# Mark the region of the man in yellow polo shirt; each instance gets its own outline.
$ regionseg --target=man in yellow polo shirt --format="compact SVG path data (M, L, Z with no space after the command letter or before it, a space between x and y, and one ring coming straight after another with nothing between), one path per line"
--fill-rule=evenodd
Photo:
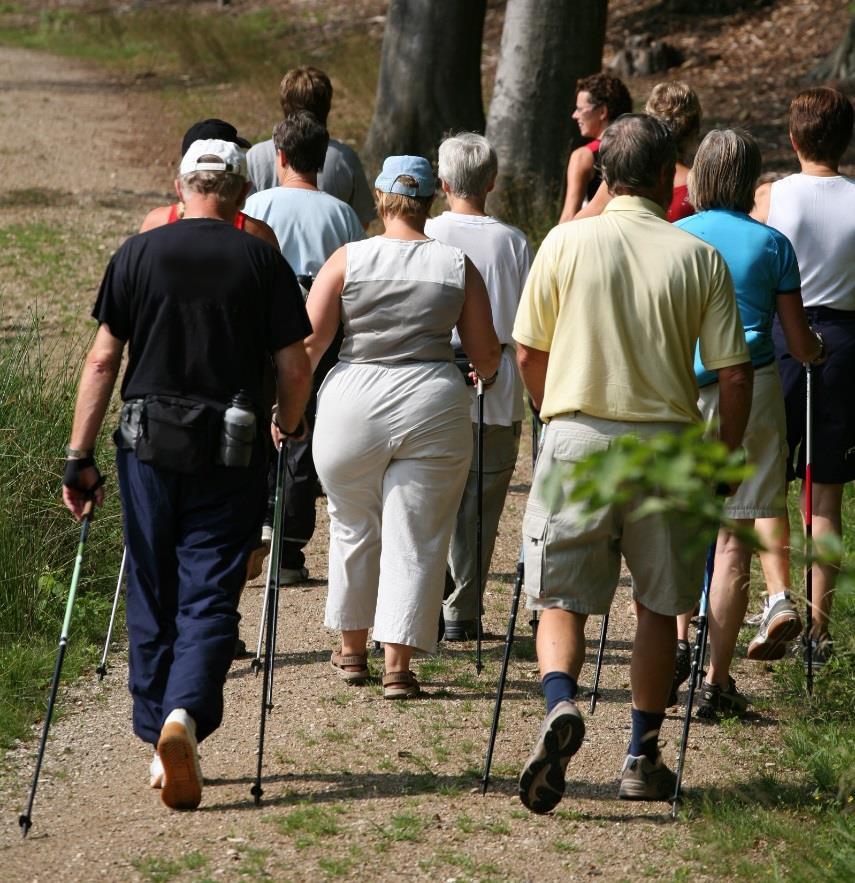
M607 614L619 579L621 553L632 573L639 617L631 664L632 736L618 794L623 799L670 799L676 782L656 744L674 672L677 614L690 611L697 601L703 570L703 556L685 557L686 534L681 525L659 515L633 521L630 506L614 506L585 521L576 505L551 513L537 494L538 478L557 462L571 463L608 446L614 438L629 433L645 437L664 431L679 431L700 419L692 355L698 339L704 364L717 371L721 393L720 437L731 449L739 446L751 406L752 369L728 270L716 250L666 222L664 206L670 202L676 153L669 131L655 117L625 114L605 131L599 153L603 175L614 198L602 215L554 228L545 239L532 267L514 326L520 372L533 402L548 423L523 524L528 606L542 612L536 646L548 711L534 749L520 776L519 791L522 802L533 812L549 812L564 796L566 766L583 741L585 726L574 700L585 653L584 625L589 614Z

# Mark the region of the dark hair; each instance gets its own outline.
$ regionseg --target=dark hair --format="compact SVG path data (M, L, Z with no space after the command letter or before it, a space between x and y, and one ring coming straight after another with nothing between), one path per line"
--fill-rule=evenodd
M329 135L323 123L313 114L304 110L289 115L274 127L273 140L276 150L284 153L288 163L294 170L300 173L318 172L323 166L329 140Z
M761 167L761 152L755 140L748 132L738 129L711 130L702 141L696 153L688 178L689 200L697 211L718 208L749 213L754 203L754 194Z
M605 73L599 73L577 80L576 94L582 91L587 91L591 97L592 103L596 106L603 105L607 107L609 121L615 120L620 114L632 113L632 101L629 91L620 79Z
M333 89L330 79L323 71L312 66L303 66L287 71L280 83L280 102L283 114L286 117L300 110L310 111L325 125L330 111Z
M610 124L603 134L599 154L603 177L610 191L614 192L618 186L633 192L650 189L657 186L664 168L673 169L676 163L676 145L668 127L656 117L646 114L625 114Z
M808 161L838 163L853 136L853 105L844 94L830 87L818 87L801 91L791 102L789 112L789 131L799 153Z

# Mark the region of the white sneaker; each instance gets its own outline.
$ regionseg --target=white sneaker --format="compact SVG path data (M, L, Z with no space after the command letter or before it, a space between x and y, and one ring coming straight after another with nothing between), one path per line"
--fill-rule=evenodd
M150 787L154 789L159 789L163 786L164 769L159 754L155 750L150 766Z
M162 728L157 750L163 769L161 800L172 809L195 809L201 801L203 779L198 754L195 722L185 709L174 709L167 717Z

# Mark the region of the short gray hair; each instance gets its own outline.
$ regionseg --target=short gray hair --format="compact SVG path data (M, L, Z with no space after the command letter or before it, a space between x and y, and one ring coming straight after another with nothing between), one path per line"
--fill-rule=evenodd
M710 130L699 146L688 179L689 200L698 212L717 207L747 213L751 211L754 201L755 186L760 174L762 160L760 150L754 138L748 132L738 129Z
M464 198L479 197L485 194L496 176L498 165L496 153L489 141L482 135L472 132L463 132L447 138L440 145L438 155L438 175L448 186L452 194Z
M676 145L668 127L656 117L646 114L624 114L609 125L602 137L599 152L602 175L611 193L619 187L633 192L650 189L656 186L665 167L673 168L676 163Z
M219 171L196 171L179 177L181 190L203 195L215 194L221 204L236 203L246 182L244 178L238 175ZM221 162L220 157L206 155L199 157L198 162Z

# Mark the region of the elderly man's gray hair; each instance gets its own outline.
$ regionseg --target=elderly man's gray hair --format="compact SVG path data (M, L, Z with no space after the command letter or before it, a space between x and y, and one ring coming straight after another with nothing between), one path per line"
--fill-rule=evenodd
M676 163L676 144L667 126L657 118L647 114L624 114L610 124L603 134L599 151L599 160L602 170L602 174L610 192L614 192L618 188L632 192L648 190L657 186L664 168L673 169Z
M179 177L180 186L182 193L187 192L205 195L215 195L220 204L229 204L238 200L246 183L244 179L238 175L219 171L197 171ZM199 161L218 161L219 157L211 155L199 157Z
M440 145L438 155L438 175L448 186L452 194L464 198L479 197L485 195L496 175L498 166L495 150L484 136L471 132L463 132L445 139Z

